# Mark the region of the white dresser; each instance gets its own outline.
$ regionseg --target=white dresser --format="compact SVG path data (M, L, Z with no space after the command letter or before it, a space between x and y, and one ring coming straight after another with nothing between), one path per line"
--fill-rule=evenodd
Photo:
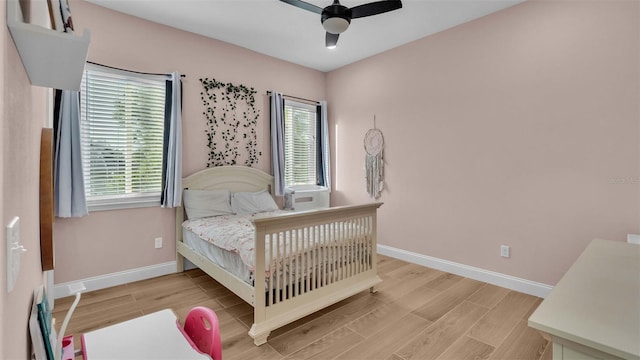
M551 335L553 340L553 359L640 359L640 245L602 240L593 240L547 297L530 317L528 323L532 327Z

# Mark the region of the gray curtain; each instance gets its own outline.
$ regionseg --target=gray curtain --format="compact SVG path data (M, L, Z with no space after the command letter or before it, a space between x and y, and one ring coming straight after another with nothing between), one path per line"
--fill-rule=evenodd
M275 182L275 187L274 192L276 196L284 196L284 169L285 165L284 152L284 103L283 94L272 91L270 99L271 151L271 167Z
M174 71L171 75L171 80L167 81L165 115L165 134L163 162L163 182L161 198L161 206L164 208L173 208L180 205L182 192L181 186L182 168L181 160L182 154L181 104L182 100L181 75Z
M331 189L330 160L328 123L327 110L327 101L320 101L317 110L318 115L317 130L317 169L318 185L327 187L327 188Z
M88 211L86 203L81 151L80 124L80 105L79 92L57 90L56 94L55 129L54 181L55 215L62 218L73 217L81 217L87 215Z

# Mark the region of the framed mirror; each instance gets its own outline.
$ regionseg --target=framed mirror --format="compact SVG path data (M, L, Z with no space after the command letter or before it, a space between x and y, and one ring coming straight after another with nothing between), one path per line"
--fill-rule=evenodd
M40 179L39 183L40 215L40 235L41 255L42 271L54 270L53 226L54 218L53 171L53 129L49 128L43 128L41 134L40 161Z

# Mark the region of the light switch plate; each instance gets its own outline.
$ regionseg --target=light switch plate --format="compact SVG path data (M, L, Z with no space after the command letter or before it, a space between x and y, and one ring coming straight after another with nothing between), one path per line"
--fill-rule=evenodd
M20 270L20 255L27 250L20 244L20 218L15 216L6 228L6 255L7 257L6 261L7 267L6 271L7 277L7 291L10 292L14 289Z

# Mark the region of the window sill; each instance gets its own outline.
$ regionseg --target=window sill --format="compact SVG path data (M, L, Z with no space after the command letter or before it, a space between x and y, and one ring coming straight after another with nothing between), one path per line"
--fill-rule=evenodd
M151 207L160 207L159 194L151 196L130 198L114 198L99 200L92 200L87 202L88 210L90 212L127 209Z

